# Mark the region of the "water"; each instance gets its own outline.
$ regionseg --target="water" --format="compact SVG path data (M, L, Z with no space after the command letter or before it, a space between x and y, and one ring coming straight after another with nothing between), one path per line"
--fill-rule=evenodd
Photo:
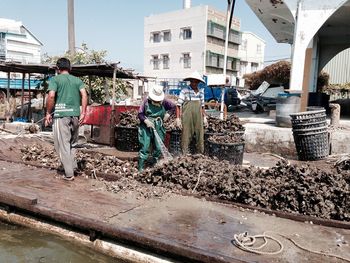
M162 154L164 159L164 161L169 161L173 160L173 157L172 156L167 149L167 148L164 144L157 131L155 130L157 129L153 129L153 130L155 137L156 140L159 145L160 145Z
M53 235L18 226L11 225L0 222L0 263L102 263L117 262L122 263L122 262L106 256L85 247L76 245Z

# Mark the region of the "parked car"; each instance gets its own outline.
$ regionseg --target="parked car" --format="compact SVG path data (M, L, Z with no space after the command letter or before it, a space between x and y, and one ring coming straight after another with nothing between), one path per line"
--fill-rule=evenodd
M253 91L241 100L255 113L265 112L271 110L276 109L276 105L278 94L282 93L286 93L284 91L284 87L280 85L268 85L268 82L267 85L261 85L258 89Z

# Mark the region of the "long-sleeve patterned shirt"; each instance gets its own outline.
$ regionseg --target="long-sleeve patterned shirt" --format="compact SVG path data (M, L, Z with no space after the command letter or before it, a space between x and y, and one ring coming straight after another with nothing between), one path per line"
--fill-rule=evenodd
M171 101L167 99L164 99L162 102L162 106L164 107L165 111L169 112L171 115L175 113L175 109L176 105ZM146 106L149 102L148 99L145 99L139 109L138 116L141 122L145 122L143 121L147 118L146 113Z
M178 106L182 106L182 104L186 101L201 101L201 106L204 107L204 89L199 89L197 93L189 86L182 89L179 95L177 103Z

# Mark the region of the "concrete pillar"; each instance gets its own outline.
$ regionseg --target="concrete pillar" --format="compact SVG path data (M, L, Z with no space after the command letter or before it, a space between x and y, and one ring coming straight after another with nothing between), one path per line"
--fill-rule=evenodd
M291 0L285 0L285 2L291 11L295 19L294 36L292 63L290 86L290 91L301 91L303 86L304 69L305 61L305 53L309 44L320 28L336 10L349 0L297 0L299 1Z

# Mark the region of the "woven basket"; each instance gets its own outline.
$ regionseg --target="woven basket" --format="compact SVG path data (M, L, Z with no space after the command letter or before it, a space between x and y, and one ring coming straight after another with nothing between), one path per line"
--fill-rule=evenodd
M311 161L323 159L329 155L329 135L328 131L319 131L313 132L309 131L304 133L293 133L293 135L299 160L306 161Z
M217 157L220 160L226 160L233 164L238 165L242 165L243 161L243 156L244 152L245 144L244 142L232 143L218 143L209 141L209 156L213 157Z
M115 136L116 134L115 144L116 148L121 151L125 151L132 152L139 151L140 147L138 139L138 128L136 127L131 127L117 126L115 129Z

